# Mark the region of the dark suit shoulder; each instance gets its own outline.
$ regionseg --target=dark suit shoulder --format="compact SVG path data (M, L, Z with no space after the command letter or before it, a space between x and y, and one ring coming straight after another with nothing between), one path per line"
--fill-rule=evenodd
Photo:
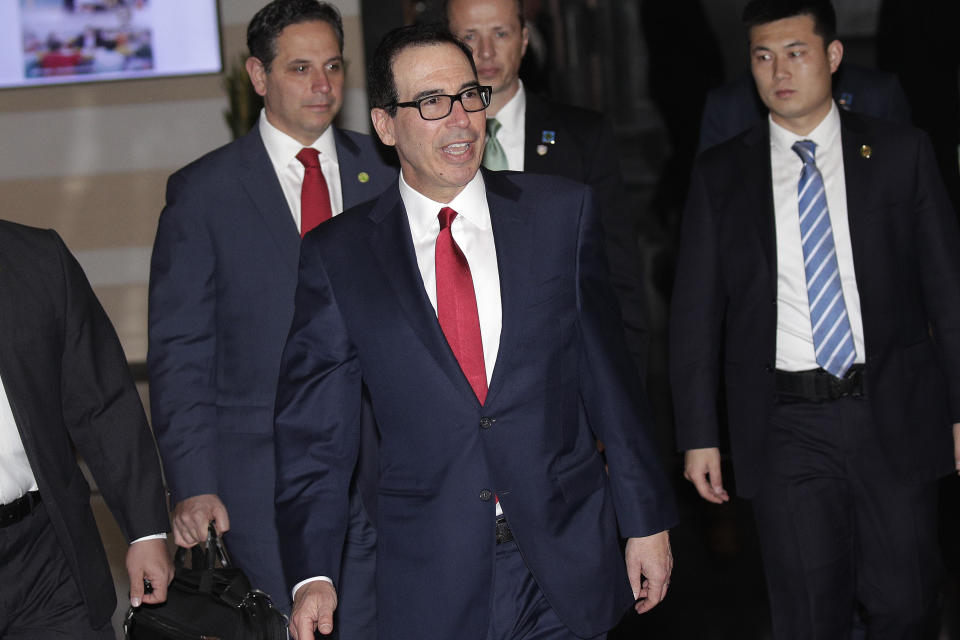
M65 246L57 233L51 229L43 229L5 220L0 220L0 248L5 262L29 265L31 271L44 271L52 269L59 269L59 258L53 258L55 254L66 250Z
M899 158L903 161L909 158L916 158L920 148L930 145L929 137L925 132L907 123L855 113L841 111L842 135L845 147L852 145L857 148L864 146L869 147L875 159L882 158L886 159Z
M484 179L488 192L509 196L513 195L517 200L521 196L528 196L538 198L560 198L571 197L577 194L581 197L583 192L587 187L582 182L558 175L551 175L526 172L508 171L489 172L484 170Z
M173 175L188 180L197 180L204 181L215 175L233 175L236 171L238 162L243 158L249 158L261 154L266 160L268 157L256 124L247 134L235 140L205 154L176 171Z
M902 121L889 119L867 114L840 110L842 128L843 132L850 131L883 137L900 138L917 138L925 135L922 131L911 124Z
M731 169L731 159L769 149L769 127L767 119L763 119L752 126L728 139L704 150L696 158L694 166L707 171L715 170L722 171Z
M362 155L372 157L376 157L384 165L391 166L380 152L379 148L375 139L370 135L351 130L338 128L337 131L351 144L355 146L357 151Z
M593 136L599 130L608 124L606 117L600 112L577 106L544 99L534 94L527 93L526 119L527 126L546 129L552 127L568 131L576 137L581 139Z

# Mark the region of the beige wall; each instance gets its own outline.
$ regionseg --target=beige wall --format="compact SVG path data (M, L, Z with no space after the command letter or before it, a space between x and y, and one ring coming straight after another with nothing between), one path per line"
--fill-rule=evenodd
M0 139L4 148L0 158L0 217L58 231L79 259L118 332L130 361L143 361L146 356L147 285L150 250L163 202L166 177L178 168L231 139L222 114L227 105L219 74L0 91ZM343 13L348 67L347 92L339 123L344 127L368 132L359 0L333 0ZM219 2L225 65L234 62L245 48L245 24L267 0L228 0Z

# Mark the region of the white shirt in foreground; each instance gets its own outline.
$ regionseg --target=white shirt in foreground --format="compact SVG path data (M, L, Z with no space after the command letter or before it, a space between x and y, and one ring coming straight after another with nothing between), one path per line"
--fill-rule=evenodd
M834 103L829 113L817 127L806 136L799 136L769 120L770 134L770 149L775 216L778 279L777 286L777 323L776 368L787 371L801 371L819 368L814 350L799 222L798 185L803 164L799 155L790 148L797 141L810 140L816 143L815 162L823 177L844 298L857 352L856 363L865 363L862 316L856 280L848 218L846 189L841 139L840 114Z

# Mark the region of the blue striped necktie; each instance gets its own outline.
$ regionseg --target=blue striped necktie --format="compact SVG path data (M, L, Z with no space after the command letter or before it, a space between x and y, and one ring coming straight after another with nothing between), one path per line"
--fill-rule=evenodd
M841 285L835 246L827 203L823 178L815 163L816 144L808 140L795 142L792 148L802 159L803 165L798 187L800 229L813 339L817 363L826 371L839 378L845 374L856 358L856 351Z

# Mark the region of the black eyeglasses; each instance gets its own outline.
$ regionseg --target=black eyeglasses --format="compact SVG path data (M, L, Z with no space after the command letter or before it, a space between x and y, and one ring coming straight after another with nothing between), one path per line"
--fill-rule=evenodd
M424 97L414 101L393 103L385 107L414 107L418 109L422 119L430 121L442 119L451 114L454 101L459 101L466 112L475 112L485 110L489 105L492 92L492 86L475 86L464 90L455 95L437 94Z

